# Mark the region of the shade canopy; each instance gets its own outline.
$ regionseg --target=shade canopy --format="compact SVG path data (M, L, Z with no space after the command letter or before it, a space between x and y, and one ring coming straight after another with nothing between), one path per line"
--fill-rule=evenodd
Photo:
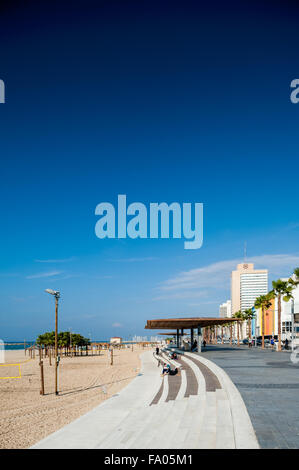
M173 332L162 332L156 334L158 335L172 336L176 336L177 335L177 331Z
M222 318L196 317L191 318L183 318L161 319L147 320L147 325L146 323L145 329L185 329L206 327L219 325L220 326L228 323L232 323L241 320L237 318Z

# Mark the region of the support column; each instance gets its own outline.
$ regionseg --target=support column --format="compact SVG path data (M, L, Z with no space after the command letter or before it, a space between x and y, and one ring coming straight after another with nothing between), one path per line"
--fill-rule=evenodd
M191 348L192 350L192 346L194 341L194 333L193 335L194 332L192 327L191 329L191 336L190 334L191 340Z
M197 332L197 343L198 353L201 353L202 335L202 332L200 327L198 327Z
M177 329L177 348L179 348L179 329Z

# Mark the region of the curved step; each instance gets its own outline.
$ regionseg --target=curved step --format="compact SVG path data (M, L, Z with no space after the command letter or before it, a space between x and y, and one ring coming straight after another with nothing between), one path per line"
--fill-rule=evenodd
M198 385L198 395L204 395L206 391L206 382L204 377L201 371L194 362L185 356L183 357L182 358L182 362L183 362L189 366L193 371L196 377Z
M183 358L180 358L179 361L181 365L181 371L185 370L187 381L187 385L184 397L188 397L192 395L198 395L198 383L197 378L193 370L187 362L188 361L183 361Z
M142 449L151 448L150 443L157 434L161 436L161 425L169 415L173 406L174 406L174 402L165 402L161 404L154 407L150 407L150 416L146 423L143 423L143 427L131 442L128 442L128 448L135 449Z
M215 391L222 388L217 376L216 375L211 369L204 364L198 359L194 357L194 354L190 353L186 353L186 357L185 355L184 358L185 360L187 355L189 361L192 361L200 371L205 381L205 387L206 391Z

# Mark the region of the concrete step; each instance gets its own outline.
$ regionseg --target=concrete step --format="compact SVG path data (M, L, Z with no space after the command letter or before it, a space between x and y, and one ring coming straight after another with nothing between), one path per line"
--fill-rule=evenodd
M184 398L185 393L187 388L187 380L186 371L182 369L180 370L181 378L181 385L179 391L177 395L176 400L180 400L180 399Z
M232 449L236 448L233 423L230 404L228 397L225 390L221 389L216 391L216 403L217 409L216 432L216 449Z
M202 397L198 399L196 408L193 413L193 418L191 424L187 433L185 437L184 443L184 447L188 449L197 449L199 446L200 440L203 432L204 420L206 409L205 410L206 404L206 397Z
M187 406L183 417L180 424L179 431L173 438L172 444L172 448L176 448L178 449L182 448L186 448L186 442L188 442L187 436L190 435L190 430L194 428L193 423L197 420L197 416L201 413L205 406L205 397L190 396L184 399L187 400Z
M149 407L144 407L133 410L127 415L125 419L121 420L114 429L108 432L107 433L104 439L99 442L98 448L103 448L107 449L114 448L125 448L125 441L131 437L132 432L134 433L138 426L138 423L142 423L148 418L149 414Z
M179 401L167 402L173 404L169 408L168 413L165 417L162 424L159 426L159 430L155 434L149 443L149 448L153 448L155 449L162 448L164 449L171 448L173 438L179 430L180 424L186 410L188 403L188 398Z
M160 405L152 406L150 408L150 414L149 419L145 422L143 422L143 426L133 440L127 443L127 448L136 449L141 449L150 448L150 442L156 434L160 433L160 428L161 424L169 414L174 402L165 402Z
M163 382L163 391L161 396L157 404L160 404L166 402L166 398L167 398L169 390L169 385L168 376L167 374L162 378ZM157 405L152 405L155 406Z
M186 363L193 371L195 374L198 384L198 395L203 396L205 395L206 391L206 384L205 379L201 371L197 365L192 361L185 356L182 357L182 362Z
M198 444L197 448L202 449L216 449L216 435L217 419L216 396L216 392L206 392L206 400L205 404L203 420L201 428L202 430Z

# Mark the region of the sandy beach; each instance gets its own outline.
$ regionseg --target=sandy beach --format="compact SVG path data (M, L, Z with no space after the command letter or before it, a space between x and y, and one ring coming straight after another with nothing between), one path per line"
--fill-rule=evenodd
M28 360L23 351L6 351L5 358L5 364L11 364L20 363L21 378L10 378L0 379L0 398L1 402L0 419L0 448L27 448L43 438L77 418L121 390L140 372L140 360L139 356L143 351L142 346L135 346L133 351L129 348L114 351L114 365L110 366L110 356L108 351L102 351L100 356L64 357L60 360L59 370L59 397L54 394L54 360L49 366L49 358L43 358L44 370L45 396L40 396L40 371L38 354L34 359ZM10 366L8 367L0 367L0 376L19 376L19 366Z

